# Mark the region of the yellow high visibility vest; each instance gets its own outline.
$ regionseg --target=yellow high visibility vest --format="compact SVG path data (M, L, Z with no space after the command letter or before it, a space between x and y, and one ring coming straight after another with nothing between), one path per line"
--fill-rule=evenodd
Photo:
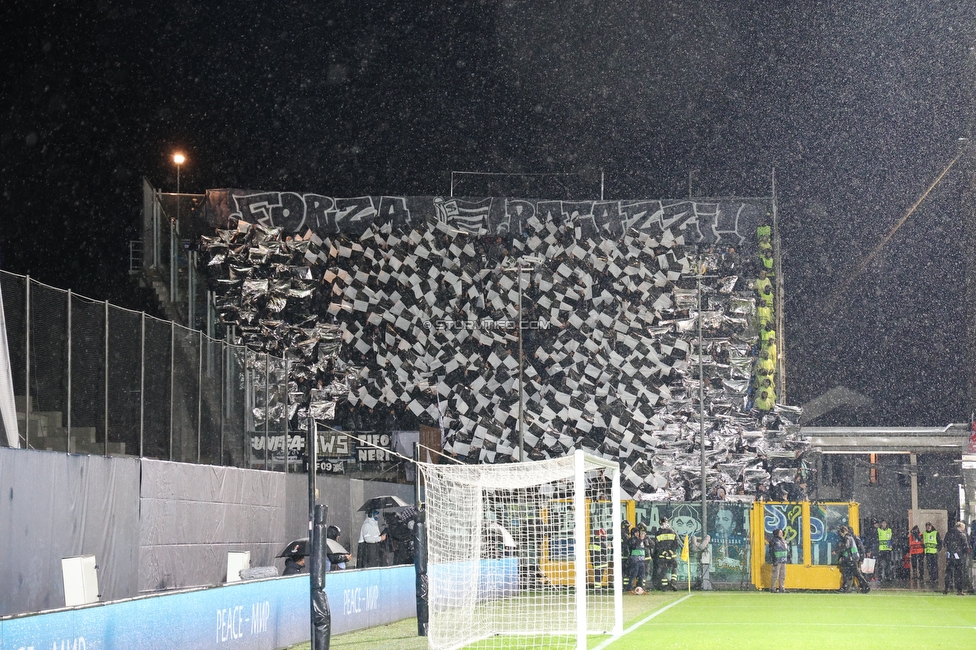
M936 554L938 551L938 531L934 530L932 531L923 531L922 536L923 536L924 550L925 554Z
M888 551L892 550L891 540L892 538L892 529L882 529L877 529L879 544L879 551Z

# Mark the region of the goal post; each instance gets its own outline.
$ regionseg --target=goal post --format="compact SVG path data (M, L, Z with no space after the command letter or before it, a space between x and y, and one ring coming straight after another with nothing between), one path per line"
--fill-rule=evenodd
M467 465L418 464L422 475L427 526L427 567L429 583L429 645L437 650L470 646L481 648L585 648L590 635L621 635L623 627L622 597L620 477L618 464L579 450L570 456L545 461L503 464Z

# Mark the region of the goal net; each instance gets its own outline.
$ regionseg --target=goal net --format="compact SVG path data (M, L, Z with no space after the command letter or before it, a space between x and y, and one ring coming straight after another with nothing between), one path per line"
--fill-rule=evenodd
M587 635L609 635L622 633L622 573L620 569L620 496L618 464L578 451L574 455L548 461L485 465L419 465L424 479L427 531L429 594L429 643L431 648L586 648Z

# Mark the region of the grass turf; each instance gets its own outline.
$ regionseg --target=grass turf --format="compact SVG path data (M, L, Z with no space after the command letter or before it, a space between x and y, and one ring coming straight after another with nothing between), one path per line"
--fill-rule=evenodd
M873 593L868 595L829 593L796 593L786 594L723 592L697 593L677 603L605 647L615 650L652 647L656 650L664 648L806 648L855 647L859 650L909 648L976 648L976 598L940 594L904 592Z
M867 594L809 593L774 594L750 592L695 592L688 598L686 593L667 594L627 595L624 599L625 634L617 639L591 638L588 647L595 650L625 650L650 647L656 650L664 648L722 649L787 647L792 648L856 647L860 650L910 648L976 648L976 597L900 591ZM331 647L343 650L419 650L427 648L427 639L416 636L416 619L406 619L397 623L332 637ZM308 644L294 646L295 650L309 648Z

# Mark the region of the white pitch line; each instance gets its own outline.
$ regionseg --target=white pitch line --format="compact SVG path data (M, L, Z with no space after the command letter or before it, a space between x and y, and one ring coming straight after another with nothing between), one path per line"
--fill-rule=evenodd
M689 594L673 602L654 612L625 630L620 635L609 638L594 648L593 650L603 650L619 639L637 629L649 621L676 605L690 598L693 594Z

